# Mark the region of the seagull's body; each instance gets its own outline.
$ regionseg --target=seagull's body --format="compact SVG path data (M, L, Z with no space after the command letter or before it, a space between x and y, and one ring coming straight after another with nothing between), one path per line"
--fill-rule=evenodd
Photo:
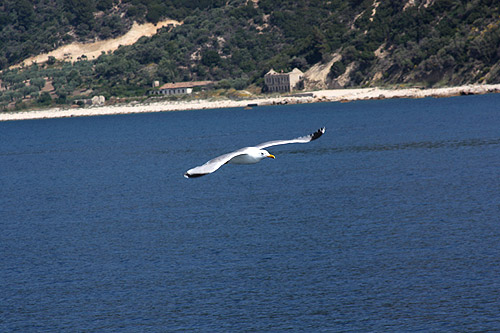
M267 157L274 159L276 157L263 148L266 148L272 146L294 143L307 143L320 137L325 132L325 128L322 128L314 133L304 136L289 140L278 140L262 143L253 147L247 147L222 155L210 160L204 164L188 170L184 175L187 178L199 177L211 173L215 171L225 164L255 164Z
M266 157L276 158L268 152L262 149L259 149L255 147L247 147L242 149L238 150L239 154L233 157L225 163L234 164L253 164L257 163Z

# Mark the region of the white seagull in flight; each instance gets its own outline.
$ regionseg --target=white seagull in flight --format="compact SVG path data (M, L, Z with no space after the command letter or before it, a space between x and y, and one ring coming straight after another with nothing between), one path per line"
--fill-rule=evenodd
M312 134L288 140L278 140L265 142L252 147L247 147L222 155L210 160L204 164L188 170L183 176L187 178L193 178L203 176L214 172L217 170L223 165L228 163L233 164L255 164L267 157L274 159L276 157L264 149L271 146L273 146L294 143L306 143L318 139L325 131L324 126Z

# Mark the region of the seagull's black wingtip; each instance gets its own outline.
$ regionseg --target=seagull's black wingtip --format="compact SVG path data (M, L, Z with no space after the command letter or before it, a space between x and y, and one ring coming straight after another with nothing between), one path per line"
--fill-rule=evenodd
M195 178L200 177L206 175L206 173L198 174L191 174L185 173L184 176L186 178Z
M326 129L325 127L322 127L312 134L311 135L311 141L315 140L322 136L325 133Z

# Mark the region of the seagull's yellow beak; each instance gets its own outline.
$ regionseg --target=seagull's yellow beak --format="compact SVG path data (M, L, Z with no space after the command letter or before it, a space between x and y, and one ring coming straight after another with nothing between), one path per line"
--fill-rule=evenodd
M275 156L271 154L270 153L267 157L274 159L275 159Z

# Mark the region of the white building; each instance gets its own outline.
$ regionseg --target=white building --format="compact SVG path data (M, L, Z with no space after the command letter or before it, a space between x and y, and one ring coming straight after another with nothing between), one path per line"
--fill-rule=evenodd
M303 72L296 68L294 68L291 72L287 73L278 73L272 69L264 75L264 80L269 92L290 92L294 90L299 82L302 78L304 74Z
M171 95L188 94L192 93L194 87L199 87L208 86L214 83L211 81L191 81L193 82L188 82L168 83L163 85L156 90L152 90L149 94L162 95Z

